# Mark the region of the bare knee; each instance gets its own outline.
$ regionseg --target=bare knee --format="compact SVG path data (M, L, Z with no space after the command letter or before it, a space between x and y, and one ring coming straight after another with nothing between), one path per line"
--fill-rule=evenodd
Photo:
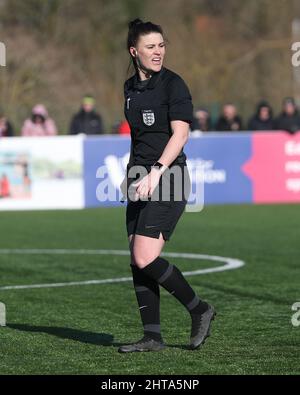
M145 255L144 257L142 253L141 255L135 255L133 261L135 265L142 269L148 265L153 260L149 260Z
M158 255L153 252L151 252L151 253L144 250L143 249L133 248L132 256L132 260L133 260L135 265L139 267L141 269L145 267L153 261L157 256Z
M164 244L164 240L161 234L158 239L144 236L140 235L135 235L134 242L132 246L132 258L137 266L142 269L155 260L160 254Z

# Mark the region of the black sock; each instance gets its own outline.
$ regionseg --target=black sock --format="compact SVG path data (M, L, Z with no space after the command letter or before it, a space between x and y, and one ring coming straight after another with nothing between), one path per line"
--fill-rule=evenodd
M144 329L144 335L160 342L162 339L160 331L160 295L159 286L157 282L148 276L140 269L135 265L130 264L131 267L135 291L139 307L140 314Z
M155 260L141 270L150 277L155 280L161 285L179 301L183 304L190 313L191 314L201 314L205 312L208 307L207 303L200 300L186 280L179 269L174 265L168 263L170 262L158 256Z

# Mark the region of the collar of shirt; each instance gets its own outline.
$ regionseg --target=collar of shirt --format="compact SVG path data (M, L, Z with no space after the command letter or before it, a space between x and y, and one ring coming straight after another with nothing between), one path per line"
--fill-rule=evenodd
M139 83L140 81L137 74L136 73L130 81L129 89L131 89L143 91L147 89L154 89L164 72L166 70L165 69L163 66L159 72L154 72L151 77L149 82L143 87L140 87Z

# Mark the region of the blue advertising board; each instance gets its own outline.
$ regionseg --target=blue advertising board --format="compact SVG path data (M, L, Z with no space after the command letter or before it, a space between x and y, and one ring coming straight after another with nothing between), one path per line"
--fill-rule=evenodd
M204 204L239 203L252 203L252 183L250 179L243 171L243 166L251 157L251 133L229 133L215 134L211 133L196 137L191 137L183 150L187 156L192 185L200 180L204 181ZM122 195L119 188L124 176L129 157L130 143L130 137L110 136L102 136L98 137L91 137L84 140L84 159L85 207L110 206L119 206Z
M122 197L119 187L124 177L126 166L129 160L130 140L128 137L113 136L103 136L99 137L90 137L84 140L83 153L84 151L84 164L85 202L85 207L110 206L118 206Z
M190 138L187 143L184 150L187 156L190 173L198 163L198 171L202 172L204 183L204 204L239 203L248 203L252 202L252 183L249 177L243 171L242 166L248 161L251 156L251 134L243 133L238 133L234 134L230 133L207 134L196 138ZM195 176L191 177L194 181Z

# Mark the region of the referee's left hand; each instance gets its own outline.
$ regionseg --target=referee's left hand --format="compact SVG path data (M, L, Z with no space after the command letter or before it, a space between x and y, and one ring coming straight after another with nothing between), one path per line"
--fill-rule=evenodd
M142 178L139 182L131 184L136 187L137 200L138 198L142 199L145 199L152 195L153 192L159 183L160 178L161 176L161 172L157 169L153 168L148 175Z

